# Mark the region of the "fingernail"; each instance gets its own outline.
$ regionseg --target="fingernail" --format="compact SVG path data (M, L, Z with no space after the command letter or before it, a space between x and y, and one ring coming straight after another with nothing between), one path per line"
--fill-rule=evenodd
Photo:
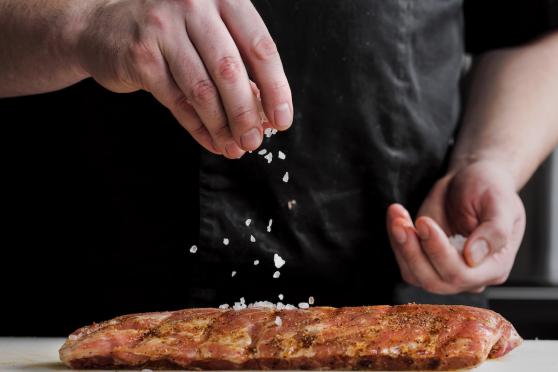
M240 150L236 144L237 143L230 143L226 145L225 146L225 151L226 153L229 157L237 159L241 157L245 153L242 151L237 151Z
M275 111L274 112L274 117L275 125L280 128L283 129L287 129L292 123L292 117L290 108L288 104L287 103L283 103L276 107Z
M397 243L401 244L405 244L407 240L407 234L404 228L398 226L394 226L393 228L392 226L392 234Z
M488 243L483 239L479 239L472 244L471 249L471 257L472 261L475 266L481 263L487 255L489 251Z
M420 223L416 226L418 237L422 240L428 240L430 235L430 230L428 226L424 223Z
M241 144L244 149L252 150L258 148L261 143L262 140L260 132L257 128L253 128L241 136Z

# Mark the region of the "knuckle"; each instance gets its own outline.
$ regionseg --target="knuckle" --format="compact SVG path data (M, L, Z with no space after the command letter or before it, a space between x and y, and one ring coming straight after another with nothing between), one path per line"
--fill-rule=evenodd
M273 39L268 35L264 35L264 36L256 38L252 48L253 54L258 60L266 61L274 58L278 56L278 50L276 45Z
M217 63L217 76L223 80L227 82L232 83L237 82L241 74L241 61L234 57L227 56L220 59Z
M217 91L213 83L209 79L205 79L197 82L192 86L191 91L191 95L192 101L198 104L202 105L210 103L215 101L217 96Z
M235 126L243 128L246 127L251 127L259 123L257 119L258 117L258 113L255 109L251 108L244 107L240 107L234 111L231 117L231 121Z
M183 111L191 111L191 105L189 100L185 95L181 94L179 96L174 99L174 103L173 106L177 109Z
M463 286L465 281L462 275L456 272L449 272L446 277L446 281L452 286L456 287L460 287Z
M167 18L162 6L153 6L148 9L145 13L144 17L145 23L148 27L158 30L164 30L166 25L166 18Z
M231 137L230 131L228 125L225 123L218 127L213 130L212 131L212 135L215 139L220 141L221 142L230 140L232 136Z
M200 123L199 124L190 129L190 131L189 131L192 136L196 138L199 138L203 136L207 133L207 131L204 125Z
M154 50L156 49L149 44L151 43L141 40L139 40L130 44L128 48L128 54L130 58L131 62L136 68L143 69L158 64L158 53Z

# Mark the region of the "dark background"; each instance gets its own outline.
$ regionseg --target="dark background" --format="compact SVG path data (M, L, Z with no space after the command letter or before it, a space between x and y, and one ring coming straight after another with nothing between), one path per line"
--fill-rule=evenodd
M181 308L185 294L176 289L189 284L179 275L190 269L186 251L195 242L198 223L197 182L198 147L162 106L144 92L122 95L109 93L90 79L62 91L41 95L0 100L0 137L3 143L1 210L3 222L0 237L0 280L1 286L0 335L65 335L82 325L130 312ZM467 46L470 52L477 53L498 47L517 45L545 32L558 18L558 1L470 1L465 3Z

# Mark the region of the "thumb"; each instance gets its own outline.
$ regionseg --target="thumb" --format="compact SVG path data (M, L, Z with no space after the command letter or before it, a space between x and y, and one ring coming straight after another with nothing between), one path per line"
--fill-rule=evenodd
M471 234L467 240L464 250L464 256L465 260L470 267L474 267L480 265L488 256L505 248L511 236L516 216L514 204L509 201L511 200L496 196L488 191L482 198L480 207L479 220L480 224Z

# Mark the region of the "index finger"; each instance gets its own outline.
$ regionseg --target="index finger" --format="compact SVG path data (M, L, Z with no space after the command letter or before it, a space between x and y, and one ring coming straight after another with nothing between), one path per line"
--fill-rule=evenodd
M279 130L285 130L291 126L293 118L293 106L290 87L276 46L266 26L257 11L249 1L230 1L222 3L225 9L222 13L223 20L237 44L241 53L254 75L253 77L261 91L264 110L272 125Z

